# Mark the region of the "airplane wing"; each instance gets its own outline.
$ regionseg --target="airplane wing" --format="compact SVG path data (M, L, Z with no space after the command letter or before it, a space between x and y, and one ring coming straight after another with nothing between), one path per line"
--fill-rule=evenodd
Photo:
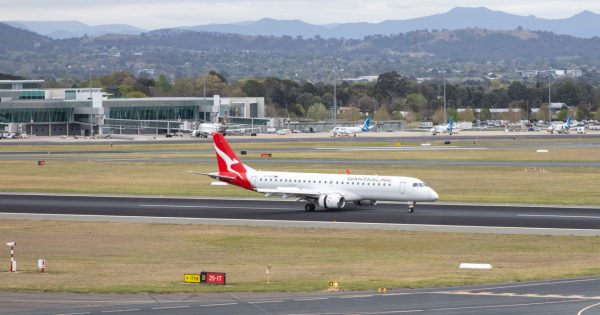
M306 189L295 187L276 187L278 188L264 189L258 189L255 191L266 194L268 196L274 196L272 195L287 197L300 197L312 199L318 199L321 195L334 194L339 194L343 196L347 201L356 201L364 199L358 195L353 193L349 193L341 191L321 191Z

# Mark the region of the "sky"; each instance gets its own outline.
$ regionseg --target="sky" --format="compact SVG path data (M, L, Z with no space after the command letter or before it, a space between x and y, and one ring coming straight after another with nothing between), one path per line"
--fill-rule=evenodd
M296 19L315 24L325 24L355 22L380 22L386 20L402 20L446 12L455 7L483 7L518 15L534 15L541 18L566 18L585 10L600 13L600 1L596 0L469 0L406 0L402 1L380 0L201 0L112 0L92 1L70 0L0 0L0 21L24 20L31 21L55 21L76 20L90 25L109 24L127 24L147 29L154 29L178 26L189 26L216 23L228 23L258 20L262 18L288 19Z

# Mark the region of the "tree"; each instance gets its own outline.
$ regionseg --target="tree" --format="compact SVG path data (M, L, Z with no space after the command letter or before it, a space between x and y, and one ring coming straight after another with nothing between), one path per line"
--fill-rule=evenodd
M289 115L292 117L303 117L306 115L306 111L303 105L301 104L296 103L289 108Z
M589 119L591 116L590 108L589 105L585 104L580 104L582 105L577 106L576 113L576 119L580 120Z
M538 120L548 121L548 106L546 105L542 106L541 105L539 109L535 114L535 118Z
M375 98L368 96L364 95L359 99L358 104L361 112L373 112L377 109L378 105L377 101Z
M513 81L508 88L507 93L511 100L514 101L518 101L527 99L528 91L526 86L522 83L523 82Z
M443 109L444 108L440 107L434 112L432 119L435 125L436 124L443 124L447 123L444 121L444 114Z
M361 120L362 116L360 112L357 108L351 107L350 108L346 108L342 111L340 113L338 117L339 119L349 121L356 121Z
M466 110L462 112L456 117L462 121L474 121L475 119L475 114L473 110L469 108L468 109L464 109Z
M418 93L412 93L407 95L406 99L406 103L408 107L409 110L416 113L419 113L422 108L427 104L427 100L422 94Z
M489 120L491 117L491 112L489 108L487 107L483 107L480 111L479 115L479 119L482 120Z
M148 97L145 94L139 91L134 91L130 92L123 96L130 98L143 98Z
M306 115L309 118L315 121L321 121L325 120L328 116L329 112L325 106L321 103L315 103L308 108Z
M561 121L566 121L569 114L569 110L564 105L563 107L557 114L557 119Z
M380 74L374 87L374 95L380 102L384 102L388 104L393 104L397 98L402 97L406 95L408 91L409 85L407 80L401 77L399 73L395 71Z
M558 85L555 92L553 90L553 101L563 102L570 106L574 106L578 105L582 100L582 92L580 88L575 84L571 81L567 81Z
M156 83L156 88L160 91L160 95L167 96L165 95L170 95L171 91L173 90L173 86L172 85L166 77L165 75L160 75L158 80Z
M222 83L227 83L227 79L221 74L216 72L217 71L210 71L209 74L209 76L214 76L218 78Z
M264 84L263 83L253 79L251 79L244 82L241 87L242 93L243 91L246 96L259 97L265 97L266 95L266 89Z
M384 121L391 120L391 115L388 107L384 104L374 113L374 117L376 121Z

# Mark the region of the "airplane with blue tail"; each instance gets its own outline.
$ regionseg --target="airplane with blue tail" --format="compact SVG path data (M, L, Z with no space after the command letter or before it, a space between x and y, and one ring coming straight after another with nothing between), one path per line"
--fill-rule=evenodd
M331 132L332 132L334 137L344 135L348 136L353 135L355 138L356 134L356 133L367 132L371 130L375 127L375 125L371 125L371 116L367 114L367 117L364 122L362 126L344 127L345 126L338 127L334 127Z
M453 123L453 117L451 114L449 120L448 124L442 125L438 125L431 128L432 135L435 135L439 133L448 133L450 136L454 133L458 133L459 129L454 128Z
M568 114L567 122L566 123L562 123L554 124L548 127L548 130L552 135L554 132L559 133L565 133L565 134L569 133L569 131L571 127L572 119L570 114Z

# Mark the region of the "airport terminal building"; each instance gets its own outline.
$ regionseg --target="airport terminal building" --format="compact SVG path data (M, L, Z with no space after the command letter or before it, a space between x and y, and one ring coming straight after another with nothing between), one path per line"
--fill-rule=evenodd
M114 134L161 134L183 130L193 130L199 122L218 122L227 113L230 122L258 126L266 126L269 120L264 118L264 97L221 97L217 95L205 98L201 97L111 98L99 88L47 89L42 89L43 80L0 80L0 131L19 132L42 136L64 135L68 136Z

